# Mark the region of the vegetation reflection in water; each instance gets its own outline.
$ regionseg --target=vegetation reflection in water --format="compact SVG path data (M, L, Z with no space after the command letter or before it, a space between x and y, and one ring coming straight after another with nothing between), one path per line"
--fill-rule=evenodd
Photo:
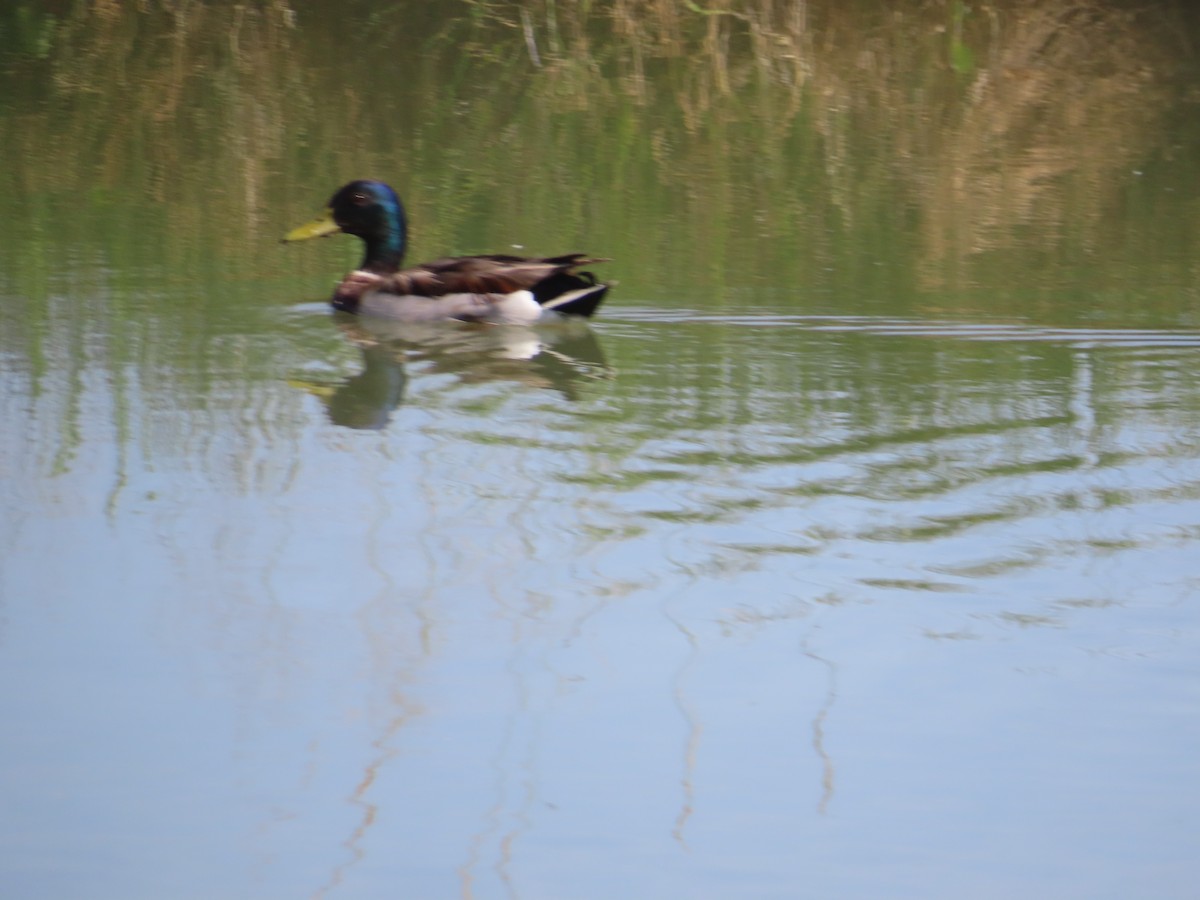
M639 896L655 878L676 896L1015 896L1069 883L1091 897L1125 885L1181 896L1194 882L1195 794L1192 595L1200 471L1197 305L1195 14L1181 5L747 2L191 3L16 3L1 9L0 401L4 523L4 710L12 727L3 784L35 854L4 854L22 884L128 897L134 870L146 896L240 896L254 883L279 896L566 896ZM396 182L418 223L412 256L580 246L610 258L619 286L592 330L395 332L328 314L322 298L358 252L348 241L297 254L274 240L343 181L366 174ZM213 853L179 853L181 833Z
M1064 287L1093 314L1124 313L1127 291L1194 282L1179 250L1196 246L1192 200L1177 178L1195 179L1194 160L1181 152L1195 100L1183 8L1125 8L1101 3L995 4L964 14L958 3L925 3L909 9L767 2L708 17L663 0L630 4L462 5L430 10L419 4L313 4L299 12L280 4L148 4L145 12L82 3L56 20L49 52L39 40L8 60L6 156L40 162L3 173L7 210L36 226L60 198L76 243L96 244L81 203L108 223L109 254L200 271L218 257L228 270L254 277L297 267L336 274L340 264L265 257L263 239L325 199L328 186L355 175L394 176L419 225L413 258L522 245L587 244L619 260L633 297L674 304L696 293L738 307L745 288L794 304L798 285L861 310L955 308L1063 319ZM1152 298L1155 314L1179 314L1178 292ZM959 44L970 48L970 70L945 64ZM159 240L146 247L146 215L159 218ZM972 297L979 286L1004 293Z

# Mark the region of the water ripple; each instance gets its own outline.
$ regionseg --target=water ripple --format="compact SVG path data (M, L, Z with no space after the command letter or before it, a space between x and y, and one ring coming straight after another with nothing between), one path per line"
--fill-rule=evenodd
M751 328L791 328L814 332L858 333L871 335L959 339L967 341L1050 342L1082 347L1200 347L1200 331L1188 328L1173 329L1046 326L1022 322L1000 321L991 322L862 316L841 316L765 313L759 314L710 314L688 309L662 309L625 307L613 316L614 321L637 323L676 323L681 322Z

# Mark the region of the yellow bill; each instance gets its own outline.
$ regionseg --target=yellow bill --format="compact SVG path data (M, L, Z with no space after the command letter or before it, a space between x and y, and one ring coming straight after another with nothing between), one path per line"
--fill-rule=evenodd
M291 230L283 238L283 242L295 242L328 235L340 232L340 228L333 218L332 209L327 209L320 217L308 223Z
M288 379L286 383L290 387L302 390L309 394L324 400L328 400L336 394L338 386L320 382L300 379Z

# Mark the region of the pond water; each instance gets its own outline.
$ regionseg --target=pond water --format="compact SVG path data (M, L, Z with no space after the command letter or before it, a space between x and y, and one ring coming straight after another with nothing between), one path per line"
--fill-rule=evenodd
M1181 5L1002 3L971 9L960 4L688 3L148 3L14 2L0 14L0 603L0 875L11 898L824 898L1193 897L1200 872L1200 128L1196 17ZM471 252L594 253L616 285L595 321L533 330L450 326L402 331L331 313L323 300L360 251L351 237L280 246L344 181L365 175L392 181L409 205L416 259Z

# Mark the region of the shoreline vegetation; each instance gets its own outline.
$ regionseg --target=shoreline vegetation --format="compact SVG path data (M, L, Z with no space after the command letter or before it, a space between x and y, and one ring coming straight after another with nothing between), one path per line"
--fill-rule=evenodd
M876 286L854 274L857 291L883 290L898 277L925 291L965 293L1009 270L1052 265L1101 285L1108 267L1169 265L1197 244L1195 200L1146 189L1158 169L1183 166L1197 103L1195 17L1184 4L1018 1L968 5L952 0L908 5L787 0L651 0L419 3L219 3L97 0L17 3L1 13L4 153L14 163L0 178L9 215L38 216L36 197L72 203L82 196L119 232L158 217L166 264L184 267L217 253L236 272L262 268L262 236L307 213L335 184L360 173L396 180L418 223L414 254L491 250L495 234L586 244L611 257L654 239L675 262L662 290L823 280L835 291L883 245L904 250ZM324 252L286 264L312 274L331 265ZM640 233L631 223L658 220L671 236ZM1143 230L1127 228L1128 210L1146 205ZM650 268L623 276L652 291ZM1194 270L1165 276L1174 283L1197 283ZM213 238L214 216L230 226Z

